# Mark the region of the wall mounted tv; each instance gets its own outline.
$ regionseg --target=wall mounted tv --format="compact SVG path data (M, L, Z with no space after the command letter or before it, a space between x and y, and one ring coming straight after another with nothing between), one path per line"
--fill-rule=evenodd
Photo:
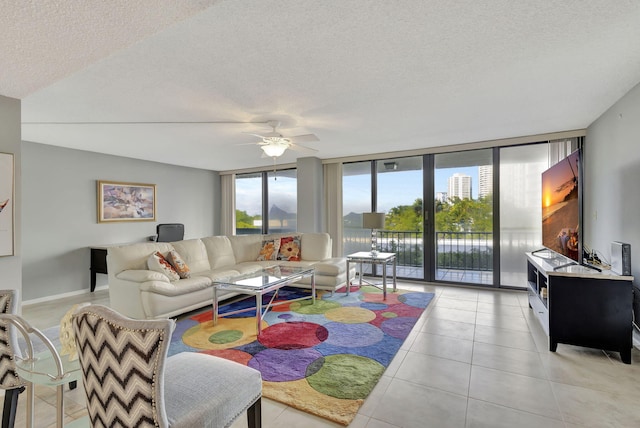
M576 150L568 156L542 173L542 243L544 247L567 257L579 263L582 263L581 214L581 197L582 193L581 184L582 180L581 173L582 169L581 164L580 150Z

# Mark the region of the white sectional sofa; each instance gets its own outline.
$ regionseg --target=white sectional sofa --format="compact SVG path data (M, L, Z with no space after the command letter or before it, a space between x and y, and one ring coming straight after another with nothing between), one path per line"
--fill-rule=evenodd
M314 266L316 289L334 291L347 283L346 263L344 259L331 257L331 237L325 233L299 233L292 234L216 236L165 243L152 242L110 247L107 256L110 302L112 308L123 314L136 319L147 319L171 317L211 304L213 295L212 285L214 280L221 278L259 270L264 267L275 265ZM157 251L166 257L173 249L178 253L190 270L190 278L171 280L165 273L149 269L148 258ZM298 260L259 260L264 243L294 236L300 250ZM294 286L310 288L310 278L294 283ZM231 298L232 293L222 291L218 292L219 299ZM350 271L349 280L355 275L355 267Z

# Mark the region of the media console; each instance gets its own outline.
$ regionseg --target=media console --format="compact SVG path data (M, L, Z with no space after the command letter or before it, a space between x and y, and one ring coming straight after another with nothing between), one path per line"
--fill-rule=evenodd
M551 251L527 253L527 284L529 304L549 338L549 351L555 352L559 343L569 344L619 352L623 363L631 364L633 300L632 283L634 277L617 275L608 270L600 272L578 264L563 256Z

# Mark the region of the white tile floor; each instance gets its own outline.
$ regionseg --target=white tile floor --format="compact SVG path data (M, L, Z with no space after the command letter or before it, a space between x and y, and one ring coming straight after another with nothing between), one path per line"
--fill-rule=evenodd
M525 293L405 283L400 283L399 288L435 292L435 297L374 390L366 400L350 427L382 428L397 427L573 427L640 427L640 351L634 349L632 365L622 364L617 353L559 344L557 353L550 353L547 348L547 339L528 307ZM263 399L263 427L333 427L337 425L270 400ZM72 304L85 300L109 304L106 290L92 294L23 308L23 315L37 327L44 328L54 325ZM37 388L36 427L53 427L55 394L53 389ZM82 390L66 392L66 412L70 420L84 414ZM24 425L24 398L21 396L17 426ZM246 427L245 417L240 417L232 428Z

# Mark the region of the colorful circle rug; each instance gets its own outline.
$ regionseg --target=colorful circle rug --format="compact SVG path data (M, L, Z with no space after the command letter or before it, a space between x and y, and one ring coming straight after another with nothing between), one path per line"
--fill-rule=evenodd
M199 352L232 360L259 370L263 379L263 396L341 424L346 426L352 421L361 405L372 390L433 297L433 293L401 291L387 294L387 299L383 300L381 291L373 286L352 287L349 297L346 293L324 294L313 305L311 300L291 300L310 295L308 291L292 288L282 288L275 300L279 305L272 308L263 318L261 336L256 336L255 301L253 297L220 306L218 325L213 326L211 310L191 315L178 321L172 339L169 355L184 351ZM247 308L247 312L227 316L223 314ZM271 296L264 296L267 304Z

